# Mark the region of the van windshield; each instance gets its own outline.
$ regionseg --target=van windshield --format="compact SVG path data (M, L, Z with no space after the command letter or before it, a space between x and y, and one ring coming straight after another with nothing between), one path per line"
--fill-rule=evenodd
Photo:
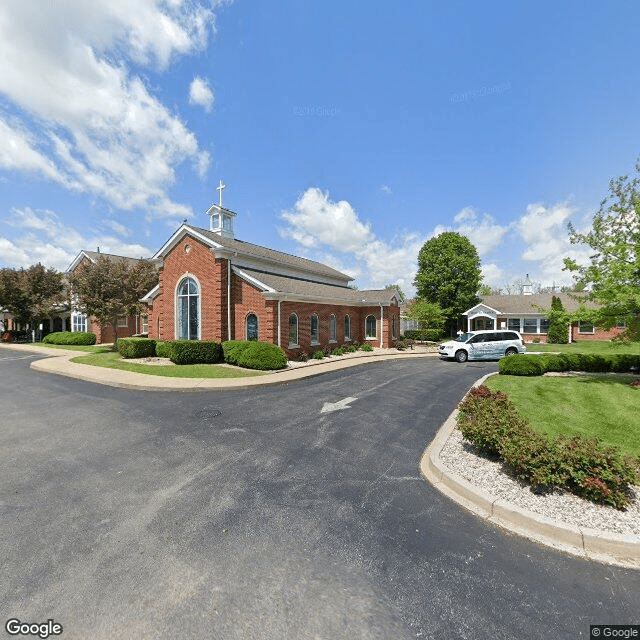
M472 333L462 333L462 334L458 336L455 340L457 342L461 342L463 343L470 339L473 335Z

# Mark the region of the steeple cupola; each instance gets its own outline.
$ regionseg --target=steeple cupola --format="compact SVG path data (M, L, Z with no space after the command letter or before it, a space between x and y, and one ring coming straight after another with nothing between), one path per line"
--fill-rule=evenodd
M223 198L222 193L226 186L220 179L219 186L215 189L219 191L219 204L213 204L206 212L210 217L210 230L213 232L225 237L234 238L234 233L233 226L236 213L223 207Z

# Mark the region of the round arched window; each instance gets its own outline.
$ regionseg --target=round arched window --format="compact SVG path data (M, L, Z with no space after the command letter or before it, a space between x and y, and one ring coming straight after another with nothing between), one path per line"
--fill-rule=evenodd
M193 278L188 277L183 279L178 288L177 295L177 339L199 339L199 291L197 283Z

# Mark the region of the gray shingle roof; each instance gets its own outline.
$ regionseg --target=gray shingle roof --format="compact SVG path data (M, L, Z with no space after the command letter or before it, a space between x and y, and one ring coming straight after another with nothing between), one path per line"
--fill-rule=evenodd
M124 256L115 255L102 252L84 250L83 253L87 255L91 260L95 260L100 257L105 257L111 260L115 261L122 260L132 265L136 264L143 260L149 260L149 258L135 258Z
M395 292L387 289L377 290L357 290L347 287L343 287L325 284L297 278L293 278L241 267L236 269L280 293L312 298L320 298L335 303L367 305L389 304Z
M317 273L321 275L342 279L346 283L354 278L324 264L311 260L264 247L243 241L222 236L209 230L194 226L188 225L192 229L215 243L223 246L228 249L235 250L245 255L252 256L258 259L264 259L276 262L296 268Z

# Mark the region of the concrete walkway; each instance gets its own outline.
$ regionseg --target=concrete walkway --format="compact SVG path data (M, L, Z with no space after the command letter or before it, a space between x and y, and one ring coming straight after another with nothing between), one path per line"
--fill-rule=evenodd
M439 454L456 424L457 409L449 417L422 456L420 469L423 476L443 493L462 506L494 524L543 544L595 561L640 569L640 537L620 535L591 529L572 527L523 509L503 500L497 500L446 468L439 458ZM83 352L44 347L31 344L0 344L0 352L17 351L25 354L41 354L46 358L32 362L31 369L121 388L154 391L206 391L254 388L260 386L283 384L353 367L387 360L438 357L438 353L417 351L385 353L378 351L343 359L337 358L248 378L216 379L163 377L74 363L69 361ZM482 384L486 377L478 381L476 385Z

